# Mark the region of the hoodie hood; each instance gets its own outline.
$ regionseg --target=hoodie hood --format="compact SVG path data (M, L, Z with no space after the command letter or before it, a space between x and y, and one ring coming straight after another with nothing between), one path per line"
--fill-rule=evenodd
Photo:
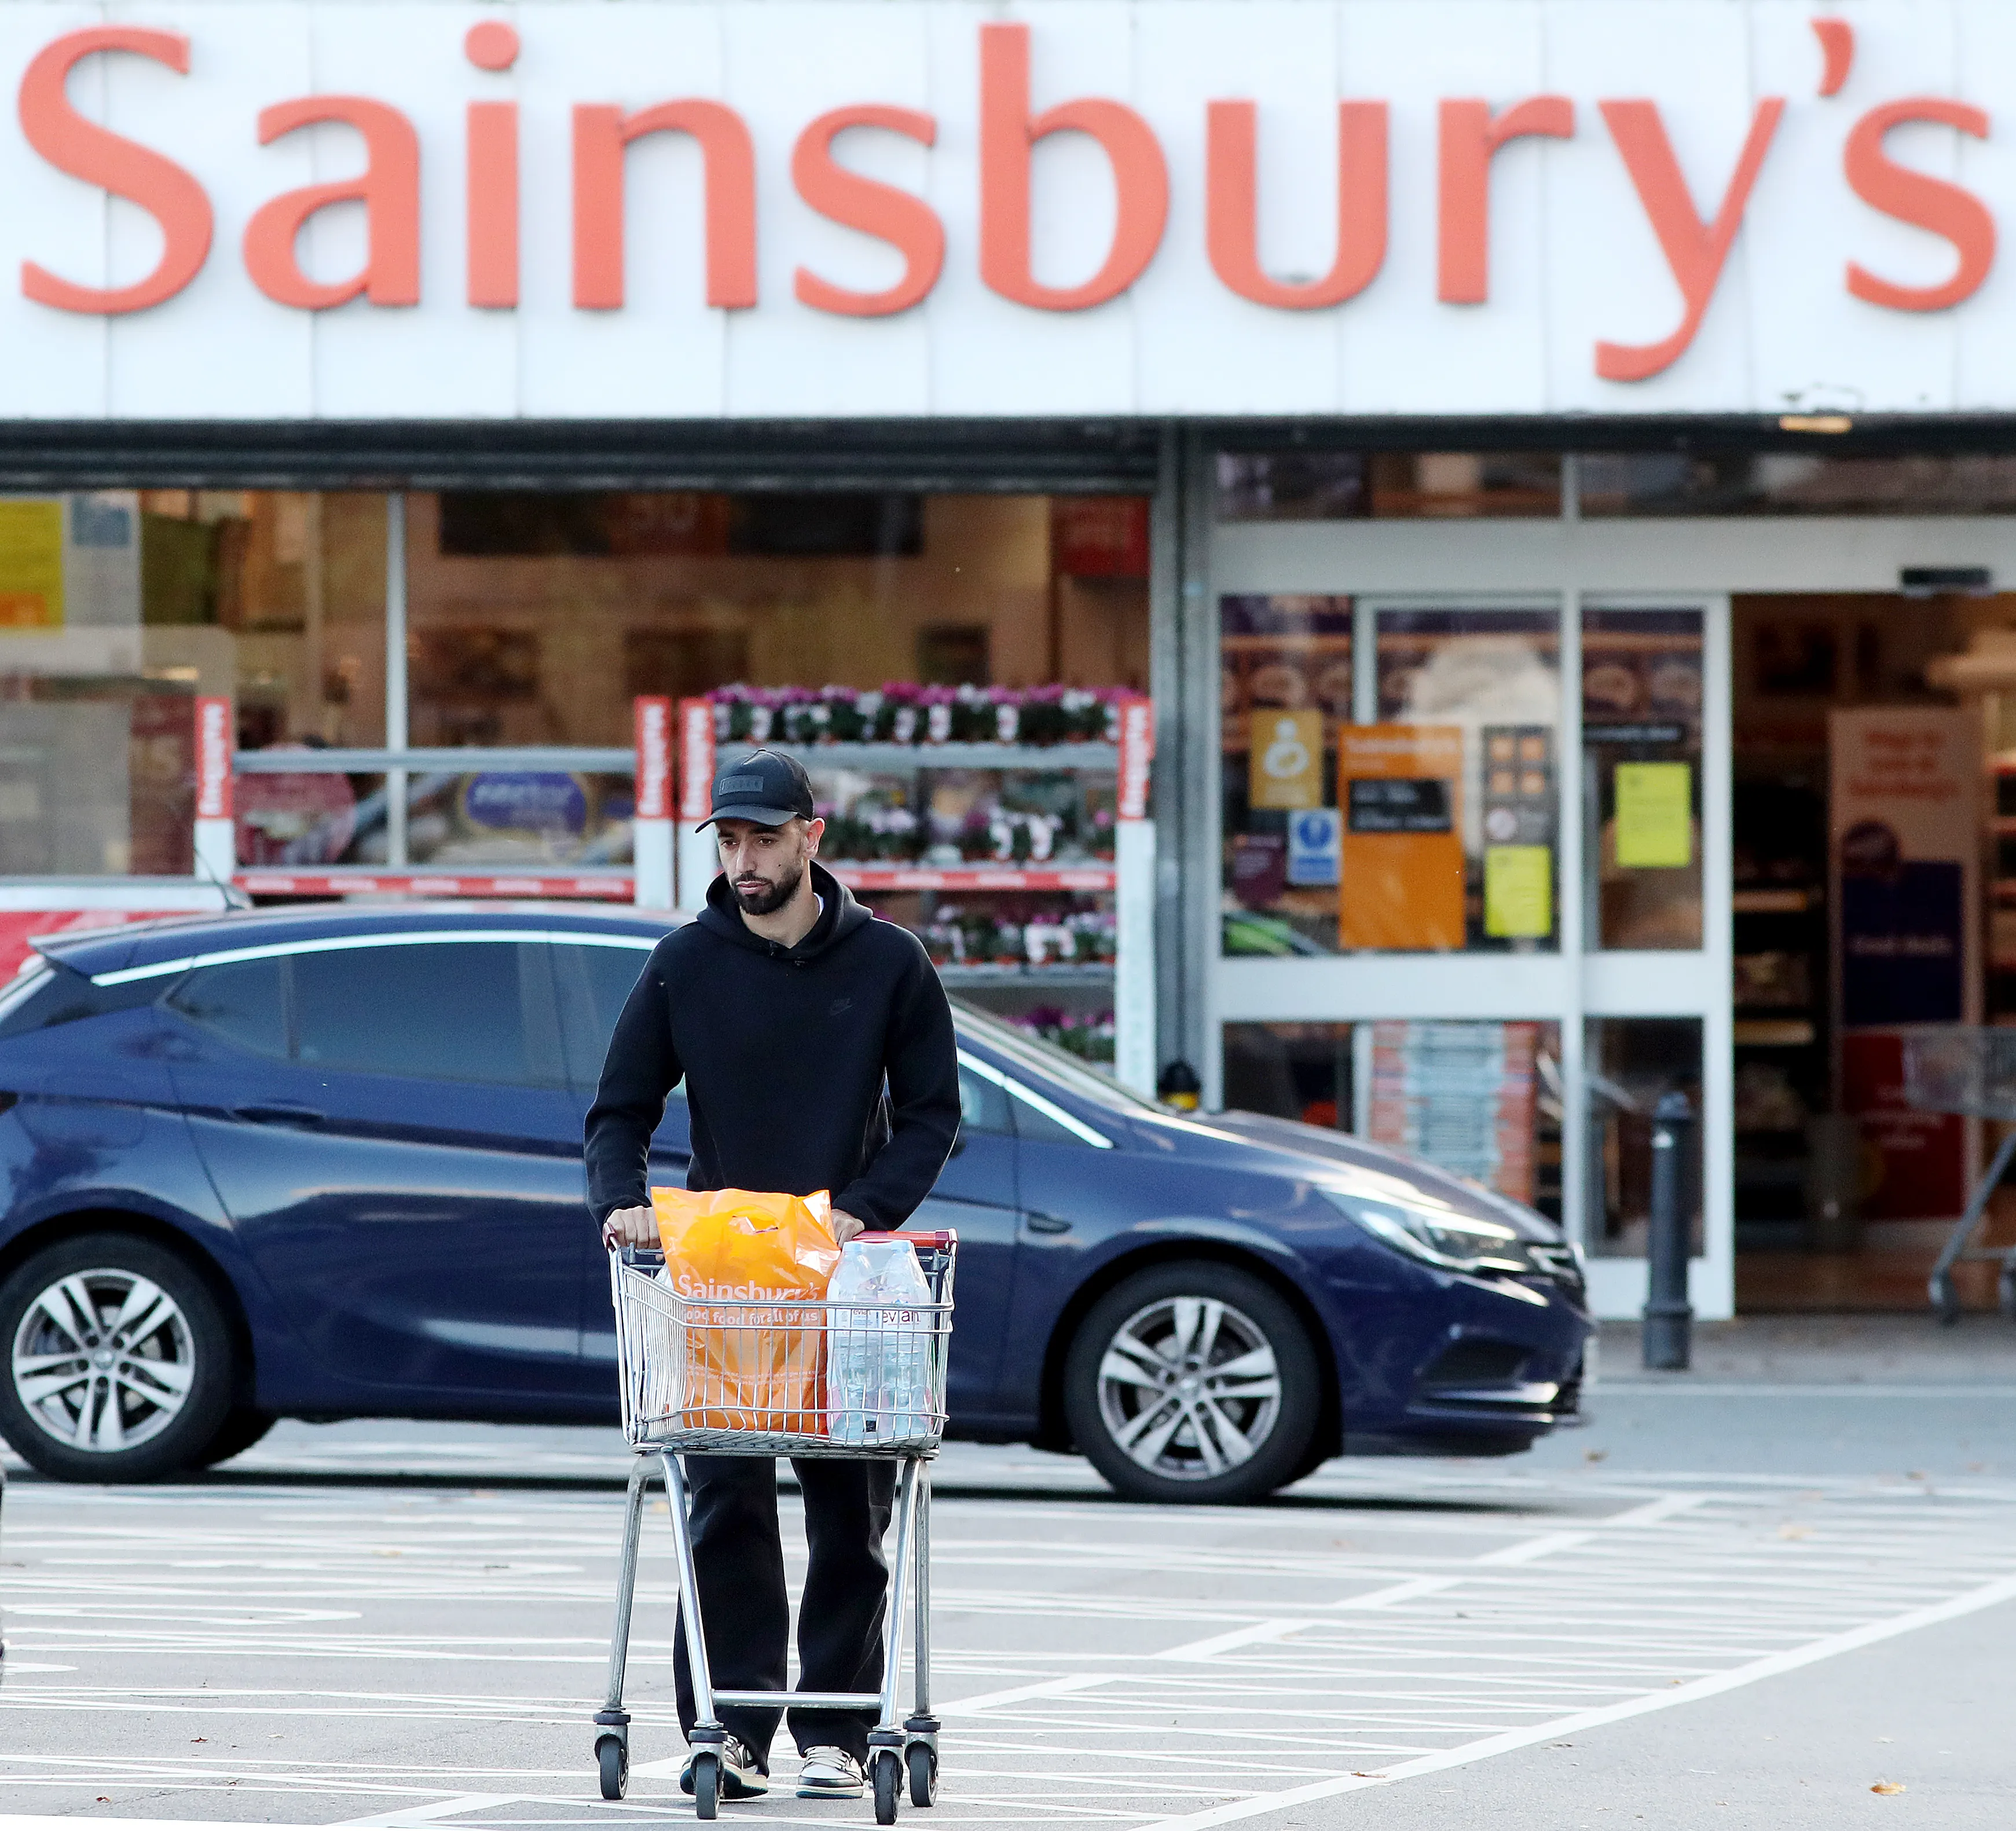
M824 906L812 930L794 946L787 949L756 934L747 927L725 874L718 874L709 887L698 925L723 939L754 951L797 962L811 960L830 950L869 924L874 917L815 860L809 867L812 887Z

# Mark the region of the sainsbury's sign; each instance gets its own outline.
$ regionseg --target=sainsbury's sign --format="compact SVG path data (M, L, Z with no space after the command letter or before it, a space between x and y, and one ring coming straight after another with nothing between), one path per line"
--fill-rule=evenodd
M2016 9L2001 0L1870 0L1817 9L1782 0L612 0L609 5L230 0L106 10L23 0L0 9L0 80L14 85L16 132L0 135L1 416L179 418L1924 411L2016 406L2016 342L2000 333L1997 222L2016 206L2016 165L1997 126L2016 73Z

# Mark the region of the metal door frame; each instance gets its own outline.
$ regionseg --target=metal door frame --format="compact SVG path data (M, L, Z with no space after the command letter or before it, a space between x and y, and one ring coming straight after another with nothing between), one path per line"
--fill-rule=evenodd
M1606 1016L1697 1015L1702 1022L1705 1254L1692 1266L1690 1295L1704 1319L1734 1314L1732 969L1730 966L1731 596L1746 593L1897 594L1905 567L1988 565L1998 579L2016 580L2016 517L1734 517L1582 521L1575 511L1571 459L1563 515L1545 520L1247 523L1202 526L1193 533L1182 583L1183 651L1215 675L1219 599L1235 593L1349 596L1355 600L1430 600L1476 606L1550 600L1561 607L1562 680L1579 681L1582 609L1701 607L1705 614L1703 762L1704 934L1700 952L1632 954L1582 946L1581 820L1565 800L1580 785L1581 694L1563 692L1559 956L1435 956L1435 997L1405 1011L1391 1008L1395 957L1382 957L1381 983L1367 985L1369 961L1224 960L1217 950L1222 788L1217 694L1196 683L1186 703L1197 727L1186 734L1186 785L1201 819L1186 872L1185 923L1201 957L1194 1040L1209 1105L1222 1094L1222 1024L1243 1019L1353 1021L1380 1016L1543 1016L1560 1020L1568 1102L1564 1130L1564 1201L1574 1232L1585 1227L1587 1112L1583 1079L1586 1019ZM1643 1260L1593 1258L1591 1299L1600 1315L1635 1316L1644 1301ZM1192 448L1189 512L1208 516L1210 452L1200 439Z

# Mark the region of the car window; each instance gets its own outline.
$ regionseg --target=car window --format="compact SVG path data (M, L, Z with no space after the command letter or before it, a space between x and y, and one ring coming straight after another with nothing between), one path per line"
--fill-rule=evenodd
M149 1004L159 994L159 984L131 983L103 987L66 964L56 964L38 971L26 971L7 987L3 1011L0 1011L0 1038L24 1034Z
M165 1000L171 1008L236 1045L254 1053L284 1058L288 1051L284 969L281 960L269 958L200 968L180 982Z
M1039 1040L1028 1031L960 1000L952 1000L959 1026L989 1047L1034 1071L1035 1074L1060 1083L1071 1094L1126 1116L1149 1112L1167 1117L1167 1110L1120 1086L1118 1083L1054 1045Z
M962 1062L959 1072L962 1128L967 1131L1010 1134L1015 1129L1006 1090Z
M545 949L535 944L454 942L304 952L291 957L296 1056L304 1067L466 1082L558 1085L563 1079Z
M569 1069L576 1086L592 1090L599 1083L613 1030L624 1005L650 957L649 948L554 942L552 950Z
M1083 1135L1067 1127L1032 1102L1020 1087L1011 1082L1014 1124L1018 1136L1024 1141L1082 1146L1089 1142Z

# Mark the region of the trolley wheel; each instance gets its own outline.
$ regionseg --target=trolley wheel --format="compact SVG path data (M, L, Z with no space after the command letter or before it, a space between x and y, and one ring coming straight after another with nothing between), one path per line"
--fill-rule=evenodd
M874 1750L873 1776L875 1818L878 1826L887 1826L896 1822L902 1779L902 1761L893 1748Z
M1944 1326L1952 1326L1959 1321L1961 1314L1961 1306L1950 1274L1941 1274L1933 1278L1930 1285L1930 1293L1933 1308L1939 1322Z
M711 1749L695 1754L693 1767L693 1793L697 1818L704 1821L716 1820L718 1811L720 1764L719 1755Z
M601 1796L605 1800L615 1801L623 1800L626 1794L629 1768L628 1746L620 1737L607 1736L597 1740L596 1750Z
M905 1751L909 1775L910 1801L913 1807L924 1808L935 1805L938 1786L938 1764L934 1751L924 1743L913 1743Z

